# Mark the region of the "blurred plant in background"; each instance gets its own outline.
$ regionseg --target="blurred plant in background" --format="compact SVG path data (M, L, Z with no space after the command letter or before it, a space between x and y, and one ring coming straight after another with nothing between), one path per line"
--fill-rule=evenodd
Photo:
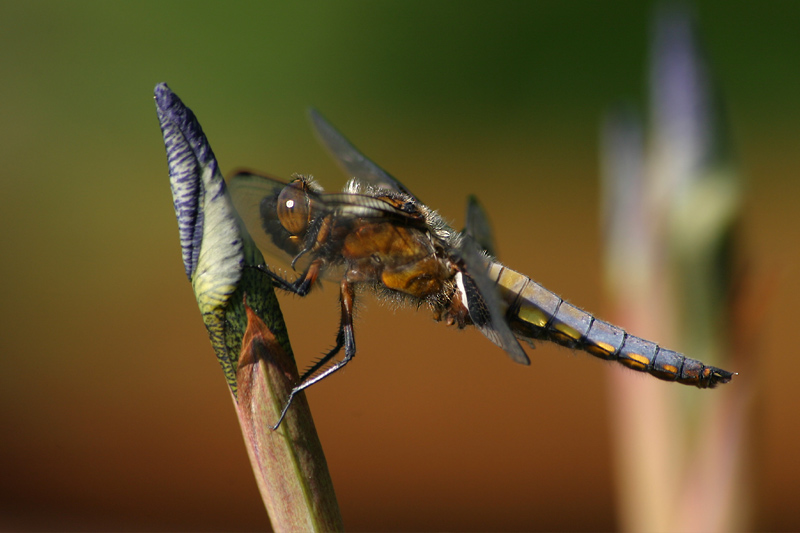
M740 372L729 387L708 392L669 387L652 380L636 379L610 368L620 515L621 527L629 531L722 531L748 528L750 511L743 488L745 403L753 376L739 352L750 346L747 329L734 312L743 305L739 286L743 280L735 255L736 229L742 203L742 184L734 166L724 130L720 99L713 89L708 67L701 54L690 11L677 5L657 9L653 28L649 70L650 122L647 141L635 112L628 108L617 110L608 117L603 132L603 175L607 286L614 299L616 321L638 335L655 339L694 358Z

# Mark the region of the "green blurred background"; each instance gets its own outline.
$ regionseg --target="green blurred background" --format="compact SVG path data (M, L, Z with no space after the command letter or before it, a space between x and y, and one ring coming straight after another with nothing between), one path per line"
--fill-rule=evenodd
M299 2L289 3L125 2L0 2L0 160L3 165L0 345L5 363L0 385L0 529L248 530L269 528L226 388L184 274L152 89L164 80L198 116L225 173L243 165L287 177L293 172L313 173L327 189L339 189L345 179L315 141L304 113L313 104L373 158L460 228L467 193L477 193L492 216L502 261L603 317L600 231L598 225L600 119L611 105L625 99L646 110L646 60L652 5L646 2ZM515 365L476 331L456 332L434 323L427 313L387 308L367 297L357 322L358 357L346 370L308 392L347 527L352 530L607 530L617 528L605 365L590 357L549 346L538 346L529 369ZM751 445L755 527L761 530L800 529L799 359L786 333L796 329L800 172L800 3L761 4L700 1L694 9L725 106L739 166L749 185L741 241L751 260L751 275L777 288L761 302L768 307L755 366L758 380ZM301 368L332 344L337 324L336 291L330 288L303 300L285 296L281 300Z

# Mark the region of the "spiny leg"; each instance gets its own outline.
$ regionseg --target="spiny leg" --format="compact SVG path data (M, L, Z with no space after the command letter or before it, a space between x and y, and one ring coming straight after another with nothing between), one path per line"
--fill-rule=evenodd
M353 327L353 313L355 294L353 285L346 280L342 280L340 287L340 302L341 312L340 325L336 344L333 349L326 354L303 374L298 384L293 388L277 422L271 429L276 430L280 425L286 414L296 394L314 384L331 375L342 368L354 357L356 349ZM340 350L343 345L345 349L345 354L342 360L334 362L330 367L315 375L315 373L333 358Z
M301 383L307 380L334 357L344 345L344 336L341 324L337 334L335 346L307 369L300 378L299 381Z

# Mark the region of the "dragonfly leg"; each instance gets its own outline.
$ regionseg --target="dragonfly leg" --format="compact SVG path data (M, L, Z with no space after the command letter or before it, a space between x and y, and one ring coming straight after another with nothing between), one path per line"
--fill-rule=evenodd
M271 270L265 265L258 265L255 268L269 276L277 287L288 292L290 292L302 297L307 295L317 280L321 270L321 261L313 261L304 273L294 281L289 281Z
M307 369L300 378L299 382L303 383L317 372L321 368L331 360L341 349L344 345L344 337L343 330L340 328L337 334L335 346Z
M354 357L356 349L353 326L353 312L355 297L354 286L349 282L343 279L340 289L340 300L341 314L340 325L336 345L304 373L299 382L292 390L276 424L271 428L275 430L279 427L287 412L296 394L336 372L346 365ZM335 362L329 367L321 372L316 373L340 351L343 346L345 350L345 356L340 360Z

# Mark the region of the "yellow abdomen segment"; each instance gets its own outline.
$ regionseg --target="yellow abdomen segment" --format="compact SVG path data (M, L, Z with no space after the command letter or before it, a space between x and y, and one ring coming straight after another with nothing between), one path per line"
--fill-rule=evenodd
M707 365L676 352L662 348L655 343L628 334L621 328L600 320L567 302L526 276L493 262L488 268L488 276L495 282L500 296L507 308L506 317L515 335L521 338L549 340L570 348L579 349L606 360L615 360L631 369L648 373L660 379L694 385L701 388L710 388L729 381L733 374L727 371Z

